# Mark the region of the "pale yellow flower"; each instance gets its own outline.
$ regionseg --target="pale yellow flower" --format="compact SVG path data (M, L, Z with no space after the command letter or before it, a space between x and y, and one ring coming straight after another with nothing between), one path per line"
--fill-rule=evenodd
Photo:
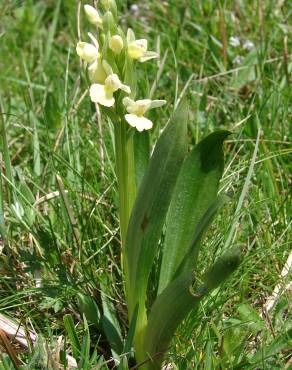
M90 97L92 101L99 104L104 106L109 107L113 106L115 102L115 99L113 95L114 92L120 89L129 94L131 93L131 90L129 86L122 84L117 74L110 74L105 80L105 84L95 84L91 85L90 90Z
M128 52L129 56L133 59L139 59L144 56L144 55L147 51L148 43L146 39L141 39L133 41L129 44L128 45Z
M78 55L79 55L81 59L89 63L91 63L97 59L99 55L98 50L95 46L89 43L83 42L78 42L76 47L76 51Z
M150 109L159 107L163 106L166 102L165 100L153 100L147 99L139 100L135 101L127 97L123 98L123 104L125 105L126 109L129 114L126 114L125 117L126 121L133 127L134 127L139 131L147 130L153 128L153 122L143 115Z
M81 59L89 63L91 63L98 59L100 55L99 54L99 45L97 39L90 33L88 33L89 38L92 40L93 44L81 41L77 43L76 50L77 54L79 55Z
M137 60L141 62L145 62L146 61L157 57L157 53L151 51L147 51L148 47L148 41L145 39L140 39L136 40L133 31L129 28L127 34L128 54L131 59Z

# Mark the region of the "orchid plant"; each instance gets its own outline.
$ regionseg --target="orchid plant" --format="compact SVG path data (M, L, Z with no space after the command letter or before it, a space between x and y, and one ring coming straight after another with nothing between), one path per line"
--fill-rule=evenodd
M99 106L102 116L106 115L113 121L115 137L116 172L118 181L119 201L119 212L125 296L127 303L129 324L133 339L134 356L141 369L160 369L172 338L178 326L191 310L198 309L201 300L222 283L237 268L239 261L239 254L237 250L228 251L215 261L214 265L202 273L197 268L198 251L203 245L204 235L218 209L225 203L227 196L218 194L218 188L224 165L222 144L229 133L225 131L213 132L188 152L187 131L188 109L187 103L183 102L175 111L157 141L153 152L150 157L149 141L144 132L143 139L138 139L142 132L152 129L154 123L146 116L150 109L162 107L166 103L163 99L153 100L141 95L137 86L136 64L145 62L157 57L156 53L148 50L148 43L146 39L136 39L133 31L129 28L126 34L118 24L117 8L114 0L103 0L98 10L90 5L85 5L84 10L88 20L95 30L94 34L88 33L89 42L79 41L76 48L76 52L84 63L90 83L89 93L91 101ZM127 369L125 358L120 364L120 369ZM156 277L150 279L151 272Z

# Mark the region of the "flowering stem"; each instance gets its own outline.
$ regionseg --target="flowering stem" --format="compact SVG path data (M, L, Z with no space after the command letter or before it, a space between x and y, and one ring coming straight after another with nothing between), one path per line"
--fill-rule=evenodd
M127 135L127 130L128 124L124 121L123 121L115 125L115 140L116 162L119 194L120 202L119 206L120 226L122 249L122 261L125 279L125 292L128 305L128 310L129 320L131 323L132 316L134 309L131 297L128 266L125 250L126 235L128 224L132 209L136 196L135 165L133 135ZM144 350L144 334L147 323L147 318L145 306L143 304L139 309L136 327L135 341L136 359L138 362L142 362L146 357Z
M122 256L125 273L127 277L127 271L124 247L125 249L125 244L127 228L132 208L136 195L135 173L133 141L133 136L127 137L127 122L121 121L115 125L115 142L116 164L119 196L120 202L119 207L121 240L122 248Z

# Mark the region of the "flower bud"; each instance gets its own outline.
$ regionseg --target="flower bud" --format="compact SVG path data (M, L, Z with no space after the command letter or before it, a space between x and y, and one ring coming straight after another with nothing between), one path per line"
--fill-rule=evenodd
M84 4L84 10L88 19L89 22L100 27L102 26L102 20L98 12L95 8L90 5L86 4L85 6Z
M117 23L114 18L112 13L110 12L112 11L107 11L103 16L102 20L103 24L103 28L105 32L110 32L111 34L115 34L117 31Z
M115 35L110 38L109 45L110 49L116 54L120 54L122 50L124 45L122 37L118 35Z
M116 20L117 18L117 6L115 0L102 0L101 2L103 7L104 7L105 10L110 10L113 15Z
M99 55L98 50L94 45L84 42L78 42L76 47L76 51L80 58L89 63L90 63L97 59Z

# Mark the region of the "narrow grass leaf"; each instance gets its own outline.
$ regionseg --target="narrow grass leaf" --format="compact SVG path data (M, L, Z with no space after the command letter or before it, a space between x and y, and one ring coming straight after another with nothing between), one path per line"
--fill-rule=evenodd
M124 356L121 360L121 362L118 369L120 370L124 370L128 369L128 364L127 357L131 357L131 350L134 344L134 339L137 321L138 313L138 305L136 305L136 306L133 313L129 328L127 337L124 346L123 352Z
M291 351L292 339L292 329L291 329L287 332L286 336L282 334L282 333L275 338L272 342L271 344L267 345L262 348L259 349L251 359L250 362L253 364L259 363L263 360L265 361L266 359L273 356L282 351L286 349Z
M85 316L83 316L84 325L84 329L85 333L84 333L82 342L81 351L81 358L79 364L79 368L82 369L87 370L85 369L90 369L90 336L88 324Z
M39 127L38 121L36 117L33 112L30 112L31 119L33 123L33 159L34 171L37 177L41 175L41 166L40 147L38 133L38 125Z
M75 359L78 359L80 355L81 351L81 345L79 341L78 336L76 332L73 319L71 315L72 314L66 314L63 318L64 326L70 341L72 348L73 355Z
M102 299L103 315L101 319L101 324L108 341L110 344L112 352L114 358L119 361L119 355L123 352L123 347L122 336L120 327L115 311L114 307L108 296L104 293L102 293L101 296Z
M239 198L234 217L233 222L230 228L223 250L227 250L230 246L235 236L236 228L236 226L240 217L241 208L242 208L245 198L248 192L252 177L256 160L259 147L260 138L261 132L259 129L258 132L254 150L250 165L247 173L242 191Z
M44 58L44 64L46 64L49 60L51 55L52 47L54 41L54 37L57 27L58 20L60 12L60 10L61 0L58 0L56 3L52 22L50 28L48 32L46 46Z
M6 123L2 114L0 114L1 120L0 118L1 130L1 144L6 174L6 176L10 182L12 185L14 180L13 178L10 158L8 141L7 136L6 127Z

